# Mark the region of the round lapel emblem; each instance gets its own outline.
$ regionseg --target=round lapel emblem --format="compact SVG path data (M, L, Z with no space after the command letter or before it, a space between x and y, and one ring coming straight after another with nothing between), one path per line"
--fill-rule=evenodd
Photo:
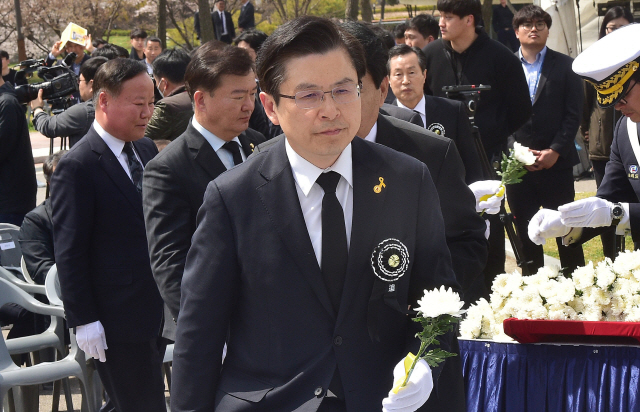
M371 258L371 262L374 273L377 277L386 282L394 282L405 274L409 265L409 255L407 247L397 239L391 238L385 240L378 244L374 250Z
M445 129L443 125L439 123L433 123L427 127L427 131L428 130L437 134L441 136L445 136Z

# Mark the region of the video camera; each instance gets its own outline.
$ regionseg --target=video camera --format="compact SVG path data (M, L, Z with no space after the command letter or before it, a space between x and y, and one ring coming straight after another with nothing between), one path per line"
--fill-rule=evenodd
M475 112L477 108L477 103L480 98L480 93L483 91L487 91L491 90L491 85L459 85L457 86L445 86L441 89L446 93L447 98L455 100L461 101L467 110L471 123L474 123Z
M44 80L40 83L17 86L15 90L17 98L21 104L26 104L38 97L39 90L43 90L43 98L52 106L52 110L54 114L64 111L73 104L74 99L68 95L78 92L77 76L70 67L77 55L74 53L69 53L61 63L62 64L50 67L46 66L44 60L30 59L20 63L21 70L16 75L16 82L30 78L36 71L38 77Z

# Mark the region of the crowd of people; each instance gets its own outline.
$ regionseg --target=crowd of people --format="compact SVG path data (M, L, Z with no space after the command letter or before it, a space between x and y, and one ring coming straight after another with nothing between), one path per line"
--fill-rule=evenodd
M0 221L21 226L21 248L29 271L39 284L53 264L57 265L68 328L73 328L80 348L93 357L108 396L102 411L165 411L161 364L167 344L175 343L171 400L172 411L250 410L387 411L465 411L465 393L460 356L452 357L433 369L420 360L423 373L412 374L406 387L393 394L394 370L402 365L406 352L417 351L416 324L409 318L424 290L444 286L455 289L468 305L489 294L493 278L505 270L505 233L499 214L505 199L492 169L516 142L528 147L536 158L521 183L505 188L530 273L543 266L543 239L556 236L563 270L571 271L585 262L579 243L602 232L634 232L638 162L619 136L633 133L624 120L616 121L613 106L637 126L640 91L635 89L640 50L621 39L627 53L612 51L608 68L590 55L577 62L546 47L552 17L538 6L524 6L514 14L509 27L500 22L500 38L510 31L520 44L515 52L489 37L481 24L481 6L477 0L438 0L439 19L420 14L390 33L370 24L305 16L286 22L270 36L256 30L251 1L243 2L237 35L224 0L219 0L211 14L216 38L190 53L180 48L162 50L162 41L139 29L131 30L131 51L98 39L54 44L45 64L57 64L60 54L77 53L70 67L78 77L77 103L58 115L46 113L42 90L30 104L34 127L47 137L67 137L70 150L52 155L43 165L51 196L36 208L35 170L24 109L13 94L12 75L0 85ZM613 139L609 166L598 165L599 197L574 203L572 167L578 163L574 140L579 128L589 141L592 160L605 162ZM464 102L449 98L443 87L485 84L471 120ZM633 21L628 12L616 7L604 18L605 35ZM455 330L439 338L441 349L459 353ZM2 313L2 321L13 324L22 314Z

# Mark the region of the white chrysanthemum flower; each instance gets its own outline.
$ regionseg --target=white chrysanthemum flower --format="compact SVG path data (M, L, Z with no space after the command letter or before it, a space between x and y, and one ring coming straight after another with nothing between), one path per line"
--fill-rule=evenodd
M576 289L573 281L560 275L555 283L555 294L547 298L548 303L556 303L565 304L570 301L575 297Z
M557 277L561 268L557 265L552 265L550 266L544 266L540 268L536 274L537 275L546 277L548 279L553 279Z
M512 293L517 290L521 288L523 281L522 275L519 272L515 271L513 273L509 274L504 273L497 276L494 280L492 286L492 291L501 295L501 296L508 297Z
M626 312L624 317L624 321L631 322L640 322L640 307L635 306Z
M598 263L595 270L596 274L596 285L601 288L606 290L612 285L616 278L616 274L613 272L610 258L605 258L605 260Z
M582 299L585 306L604 306L610 304L610 294L601 289L597 287L592 287L584 289Z
M554 280L550 279L545 282L540 284L538 288L539 293L544 299L548 301L555 296L558 286L558 282Z
M603 317L602 314L602 310L598 307L587 307L583 313L582 318L586 321L601 321Z
M640 254L636 251L632 252L630 251L626 251L619 254L616 258L615 262L613 262L613 269L617 275L625 278L629 278L634 270L640 270Z
M514 142L513 154L516 160L526 165L532 165L535 163L536 159L535 155L531 152L530 152L528 147L524 146L517 142Z
M460 309L464 306L464 302L460 300L458 293L453 292L452 288L446 289L443 285L439 289L435 289L430 291L424 290L425 294L418 302L417 310L421 313L423 317L434 318L443 315L450 315L455 317L459 317L467 311Z
M497 333L493 336L493 340L497 342L501 342L508 343L515 342L515 340L506 334L505 334L503 330L499 333Z
M580 267L575 270L572 275L573 280L575 284L575 288L580 290L584 290L585 288L593 286L595 283L595 270L594 265L591 260L586 266Z
M482 315L477 312L471 316L471 307L467 313L467 317L460 323L460 337L464 339L476 339L480 337L481 333L482 319Z
M568 305L576 312L580 313L584 311L585 309L585 305L583 301L582 297L574 297L570 302L569 300Z

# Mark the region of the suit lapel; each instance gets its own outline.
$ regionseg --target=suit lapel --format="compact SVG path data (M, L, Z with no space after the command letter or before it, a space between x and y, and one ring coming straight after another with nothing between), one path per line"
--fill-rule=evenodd
M185 135L186 142L195 160L204 170L209 176L213 180L219 175L227 170L217 154L201 133L194 128L190 122Z
M142 200L141 194L137 191L133 183L112 151L92 127L86 137L93 151L99 155L99 163L102 168L109 177L140 216L143 217Z
M254 143L251 142L246 132L247 131L245 131L238 136L239 139L243 150L246 157L247 159L253 152L255 147Z
M551 49L547 49L545 57L541 70L541 74L538 83L533 103L534 105L539 97L548 77L553 67L555 61L555 57Z
M378 226L376 222L383 217L383 209L387 191L383 186L378 194L374 187L380 185L380 180L386 177L381 171L382 161L366 142L357 137L352 143L353 193L353 217L347 271L337 322L339 324L346 314L360 283L364 276L373 276L367 268L369 264L374 247L372 241L375 237ZM381 135L380 128L377 135Z
M256 188L269 217L272 221L282 240L302 274L307 280L318 297L321 303L330 315L335 318L335 314L332 307L311 242L304 219L297 194L294 177L286 153L284 138L269 149L259 170L262 176L266 179L266 183Z

